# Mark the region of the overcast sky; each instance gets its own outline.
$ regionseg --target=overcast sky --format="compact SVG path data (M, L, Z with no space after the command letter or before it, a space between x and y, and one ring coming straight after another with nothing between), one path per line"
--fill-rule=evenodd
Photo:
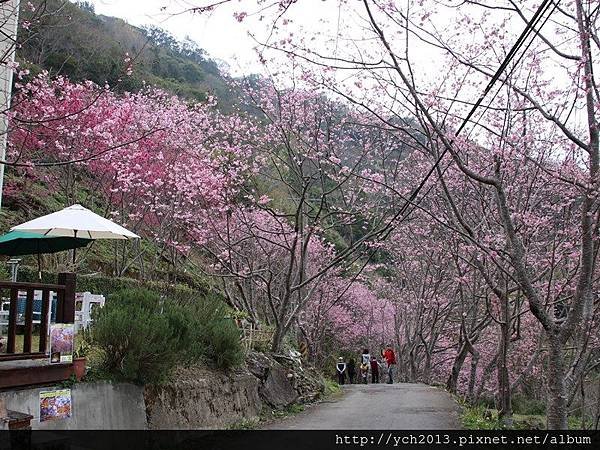
M234 74L258 72L257 58L255 50L256 42L248 36L249 29L256 33L266 33L265 23L259 21L259 14L252 16L240 23L234 17L234 13L244 10L250 12L257 11L253 1L234 1L218 8L213 12L200 14L181 13L194 4L193 0L91 0L97 13L110 16L119 17L136 26L153 24L165 29L178 38L182 40L188 37L194 41L212 57L226 62ZM337 16L337 2L325 2L318 0L312 0L312 5L319 8L319 16L335 20ZM309 8L295 8L291 13L297 23L314 27L315 13ZM323 26L322 22L317 26Z
M255 0L233 0L217 8L211 13L193 14L187 11L191 6L201 4L204 0L91 0L97 13L122 18L134 26L155 25L168 31L180 40L188 38L194 41L214 59L224 61L229 67L229 72L235 76L252 73L263 73L263 66L259 65L256 51L257 43L248 33L254 34L259 42L266 42L269 36L281 38L282 34L269 35L269 24L277 11L261 11ZM292 22L284 27L286 32L295 32L295 37L319 35L322 42L310 40L313 49L326 54L332 54L331 43L335 42L334 54L338 57L338 29L343 35L339 42L341 53L345 47L351 54L355 44L367 49L371 41L363 39L367 26L363 8L354 9L352 13L340 14L338 1L309 0L296 3L286 13L285 18ZM435 83L446 75L440 68L440 51L410 36L411 64L421 82ZM525 26L518 17L511 17L504 29L513 31L506 42L507 49ZM468 87L459 92L462 99L473 101L480 93L483 87ZM436 28L451 27L454 21L445 11L443 16L437 18ZM274 53L281 64L270 65L284 67L287 62L284 54ZM243 11L250 15L239 23L233 15ZM279 2L262 2L268 6ZM353 3L347 3L346 8L353 7ZM353 73L360 78L361 73ZM526 11L529 16L534 12Z

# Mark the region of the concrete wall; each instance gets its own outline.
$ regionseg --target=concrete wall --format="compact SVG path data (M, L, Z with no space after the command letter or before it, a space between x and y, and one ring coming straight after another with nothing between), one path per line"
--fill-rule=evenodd
M99 382L97 383L79 383L72 387L71 397L72 403L72 415L70 419L39 422L39 391L52 390L52 387L24 389L4 392L0 392L0 397L4 399L7 409L13 410L33 415L32 429L63 429L67 430L82 429L147 429L143 387L125 383L115 383Z
M226 373L201 367L177 368L170 382L159 386L142 387L127 383L87 382L75 384L71 389L72 417L68 419L40 422L40 392L53 389L52 387L32 388L0 392L0 398L5 401L7 409L30 414L34 417L32 424L32 429L67 430L90 429L216 429L234 426L242 422L259 418L263 408L284 408L295 401L306 402L317 400L324 388L318 374L308 367L299 370L294 364L286 359L283 363L259 353L252 353L247 357L246 366Z

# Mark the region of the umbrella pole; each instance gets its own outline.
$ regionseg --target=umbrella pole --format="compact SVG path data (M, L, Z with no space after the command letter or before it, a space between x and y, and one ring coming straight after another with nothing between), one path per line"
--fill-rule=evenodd
M41 251L40 244L41 246L40 240L37 240L37 252L38 272L38 279L41 283L42 278L41 267Z
M76 248L73 248L73 256L72 261L74 268L73 270L75 271L76 255ZM74 237L76 240L77 236L77 230L74 230Z

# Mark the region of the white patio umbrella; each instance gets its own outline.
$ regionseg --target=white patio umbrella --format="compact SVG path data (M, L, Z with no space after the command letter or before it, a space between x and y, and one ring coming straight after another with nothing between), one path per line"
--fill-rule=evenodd
M78 204L76 204L59 211L43 216L24 223L11 228L11 231L22 231L36 233L47 236L80 238L97 240L98 239L118 239L122 240L139 238L140 237L123 227L101 216ZM73 261L75 264L75 250L73 250Z
M59 211L43 216L13 227L11 230L31 232L51 236L71 237L89 239L135 239L140 237L119 225L94 213L88 209L78 204L76 204Z

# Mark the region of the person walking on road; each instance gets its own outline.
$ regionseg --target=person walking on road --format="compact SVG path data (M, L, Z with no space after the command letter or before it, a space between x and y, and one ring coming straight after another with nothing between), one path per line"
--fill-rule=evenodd
M369 365L370 363L371 357L368 349L364 349L361 358L361 363L364 364Z
M379 377L379 365L377 360L375 356L372 356L371 359L370 363L371 373L371 382L375 384L380 382Z
M338 382L341 386L345 384L346 370L346 363L344 362L344 358L340 357L339 356L338 361L338 362L336 366L336 369L338 377Z
M363 385L364 384L368 384L368 375L369 365L365 363L361 363L360 367L360 371Z
M350 358L350 359L347 365L347 370L348 380L349 384L354 384L355 380L356 370L356 364L354 358Z
M387 383L392 385L393 381L393 368L396 363L396 359L395 354L391 347L391 345L388 345L385 350L383 355L387 363L388 379Z

